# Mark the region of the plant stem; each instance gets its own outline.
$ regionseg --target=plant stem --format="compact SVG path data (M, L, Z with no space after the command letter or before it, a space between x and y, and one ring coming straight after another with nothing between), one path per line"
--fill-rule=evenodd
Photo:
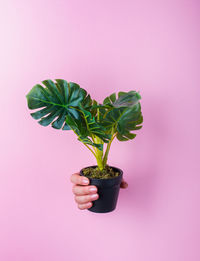
M95 152L97 164L100 170L103 170L103 151L102 151L97 148L95 148ZM97 136L94 135L94 142L98 144L103 144L102 140Z
M97 163L99 169L102 170L103 170L103 151L99 150L98 148L94 148L95 152L95 156ZM93 142L99 144L103 144L102 140L97 136L92 134L92 138ZM100 115L99 108L97 108L97 121L98 123L100 119Z
M97 108L97 122L101 121L100 120L100 117L99 108Z
M116 134L113 133L114 131L114 127L112 131L112 136L111 139L108 144L106 150L105 155L102 154L104 154L103 151L102 151L97 148L95 146L93 151L87 144L83 143L92 153L95 157L97 162L98 168L101 170L103 170L106 164L108 155L110 148L111 144L113 140L116 135ZM91 137L93 142L99 144L104 144L104 142L97 136L92 133L91 132ZM97 122L101 121L100 120L100 112L98 107L97 109ZM82 112L82 111L76 108L78 111ZM88 127L87 121L86 123L87 127ZM77 133L73 130L75 133L75 134Z
M103 158L103 167L105 167L107 162L108 156L108 155L110 148L112 142L115 137L116 137L117 133L116 133L112 135L111 139L108 144L106 150L106 151Z
M83 143L92 153L95 157L97 162L97 164L100 170L103 170L103 159L102 161L103 152L101 151L97 148L96 147L95 153L87 144Z
M98 148L96 151L96 156L97 164L100 170L103 170L104 166L103 165L103 158L102 160L103 155L103 151L100 151Z
M95 153L87 144L83 143L93 154L95 157L96 159L96 154Z
M85 143L83 143L92 153L95 157L96 159L96 156L95 151L94 151ZM77 132L76 134L75 130L72 129L75 134L77 135Z

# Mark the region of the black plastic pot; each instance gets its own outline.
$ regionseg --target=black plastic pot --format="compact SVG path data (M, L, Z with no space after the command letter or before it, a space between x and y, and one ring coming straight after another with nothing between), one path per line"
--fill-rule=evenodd
M99 197L97 200L93 201L92 200L93 206L87 210L97 213L104 213L113 211L116 207L120 188L120 185L122 180L123 172L121 169L111 166L109 167L113 168L115 172L116 171L120 173L120 175L114 178L106 179L102 179L88 178L90 181L90 185L94 185L97 187L98 191ZM82 170L86 168L92 167L93 168L98 167L96 165L92 166L86 167L80 170L80 175L84 176Z

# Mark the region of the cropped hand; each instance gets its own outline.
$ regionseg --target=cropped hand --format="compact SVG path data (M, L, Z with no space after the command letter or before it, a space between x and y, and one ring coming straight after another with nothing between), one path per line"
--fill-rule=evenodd
M82 209L87 209L91 207L92 207L92 201L97 200L99 197L97 189L97 187L93 185L89 185L89 179L86 177L80 176L80 173L76 173L72 174L70 179L73 184L72 191L74 193L74 197L75 201L77 204L79 209L84 210ZM123 178L122 181L120 185L121 188L127 188L128 186L127 182L123 181L125 180Z

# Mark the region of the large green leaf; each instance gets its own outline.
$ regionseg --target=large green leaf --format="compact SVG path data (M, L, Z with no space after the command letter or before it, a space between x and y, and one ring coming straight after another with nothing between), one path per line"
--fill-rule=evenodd
M142 128L142 126L143 118L141 111L141 106L139 102L138 104L137 104L131 108L129 108L123 112L123 113L118 122L117 127L117 136L118 140L125 140L134 139L136 136L137 135L129 131L138 130Z
M90 97L85 90L81 88L78 84L60 79L56 79L55 83L51 80L45 80L41 82L46 86L46 88L39 84L35 85L26 96L28 104L29 109L35 109L42 108L42 109L30 114L36 120L41 119L37 122L44 126L51 124L53 128L67 130L71 129L69 125L65 121L68 116L71 116L77 119L81 119L80 113L76 109L77 106L79 106L79 103L83 102L86 107L91 106L92 102Z

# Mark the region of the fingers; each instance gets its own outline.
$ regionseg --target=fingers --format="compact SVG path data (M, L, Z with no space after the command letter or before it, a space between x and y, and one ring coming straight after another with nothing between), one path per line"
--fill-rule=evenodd
M120 185L121 188L127 188L128 186L128 184L123 178L122 181Z
M97 192L97 187L95 186L86 186L74 185L72 189L72 192L76 195L78 196L81 195L93 194Z
M80 176L80 174L79 173L75 173L71 175L71 182L75 184L76 185L88 185L89 183L89 179L86 177ZM120 185L121 188L127 188L128 186L128 184L123 178L122 181Z
M74 198L77 204L79 209L82 210L87 209L92 207L92 201L96 200L100 197L99 196L97 193L97 187L92 185L89 185L89 179L86 177L80 176L80 173L76 173L72 174L70 179L73 184L72 192L75 194ZM123 178L122 181L120 185L121 188L127 188L128 186L128 184Z
M99 197L99 195L97 193L97 187L92 185L88 186L89 184L89 179L80 175L80 173L75 173L73 174L72 174L70 179L72 183L74 183L72 190L73 194L74 192L74 197L79 209L82 209L80 210L91 208L92 206L93 205L91 201L97 200Z
M99 197L99 195L97 194L93 194L89 195L79 196L75 195L75 197L74 197L77 204L85 204L98 199Z
M88 185L89 183L89 179L85 177L82 176L81 177L79 173L75 173L73 174L72 174L70 179L72 183L73 183L77 185Z
M90 203L82 204L78 204L78 208L81 210L87 209L91 207L92 207L92 202L88 202Z

